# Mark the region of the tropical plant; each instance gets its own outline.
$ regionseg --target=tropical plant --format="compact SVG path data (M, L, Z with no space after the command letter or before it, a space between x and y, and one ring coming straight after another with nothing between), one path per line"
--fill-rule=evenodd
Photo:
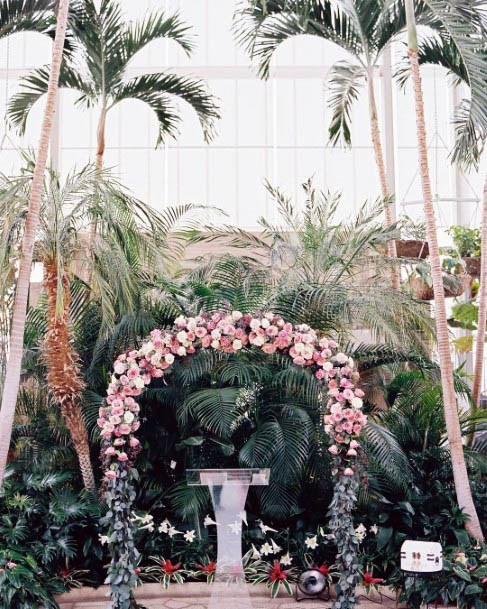
M472 228L461 226L451 226L448 232L453 237L453 242L461 257L479 257L481 254L481 234L479 228Z
M419 172L422 186L424 211L429 249L435 306L435 317L438 351L443 388L443 400L446 424L458 502L459 506L469 515L470 519L466 525L471 534L479 539L483 539L482 530L472 497L464 455L453 378L453 367L451 358L441 264L431 187L426 139L426 130L420 68L418 57L418 41L414 0L405 0L405 9L408 38L408 50L414 94L416 117ZM466 17L462 0L457 0L444 4L425 0L425 4L436 14L440 16L447 34L467 71L471 92L471 99L466 120L471 124L472 115L476 115L483 126L483 130L487 129L487 92L485 86L485 60L479 51L485 46L482 38L483 28L481 15L471 7ZM457 140L456 149L457 153L462 144L460 136Z
M76 275L82 280L87 273L91 278L90 294L101 303L102 328L112 325L116 315L133 311L139 294L157 281L156 277L167 269L175 254L166 254L166 238L171 227L189 210L189 206L168 210L160 214L133 198L112 177L91 165L70 175L61 183L57 175L51 171L45 182L39 228L36 238L36 257L44 266L44 287L47 297L46 307L47 325L43 348L43 355L47 368L47 383L52 394L60 407L71 434L72 441L79 458L81 471L86 489L94 489L95 483L91 464L88 438L80 407L83 389L85 385L79 356L73 344L73 335L69 320L72 278ZM3 178L0 190L0 210L4 221L2 234L5 245L4 264L15 265L16 238L23 224L27 207L27 188L17 188L12 200L11 179ZM83 238L83 230L88 220L96 227L91 251L87 251ZM88 299L78 292L75 312L80 316L87 312ZM18 184L28 186L28 180L20 178Z
M54 597L55 594L59 594L67 590L61 577L54 578L43 570L33 556L25 549L17 545L11 546L4 546L0 541L0 609L57 609L58 605Z
M333 42L350 55L349 59L340 61L331 67L327 77L327 84L330 90L328 101L332 114L328 137L333 145L342 141L347 145L351 144L350 116L353 104L359 97L362 86L367 85L370 129L382 196L385 202L384 209L386 227L394 224L390 198L393 193L387 179L374 87L374 78L383 55L388 52L390 43L405 30L405 14L400 2L384 3L374 0L354 0L350 2L333 2L329 0L249 0L242 4L236 16L235 25L239 40L258 63L259 74L263 77L268 77L271 58L282 43L292 37L300 35L311 35ZM421 24L435 25L433 16L426 3L419 3ZM392 267L393 287L399 287L399 271ZM389 256L396 257L395 241L391 240L387 245Z
M57 13L56 32L52 52L51 68L46 73L46 88L47 98L41 128L41 132L30 192L28 210L22 239L21 252L10 331L9 354L2 394L2 401L0 409L0 488L2 484L10 444L11 432L15 411L15 406L19 388L22 361L24 332L34 246L40 211L44 175L49 147L49 143L58 90L58 83L61 66L69 6L69 0L59 0Z
M196 78L177 75L169 72L145 74L127 78L127 69L134 56L151 42L158 39L167 38L177 43L189 55L193 47L189 34L189 27L183 23L177 15L166 16L164 12L159 11L149 14L141 21L129 24L124 17L118 0L103 0L99 6L94 0L74 0L68 23L70 36L73 41L73 52L64 58L59 81L60 87L75 90L79 95L77 103L88 108L95 107L99 109L99 118L97 132L96 165L101 168L103 161L107 113L116 105L125 100L134 99L143 102L155 113L158 121L158 145L169 136L176 137L181 116L174 100L181 100L189 104L197 113L206 139L211 140L215 120L219 117L214 98L208 92L204 82ZM45 67L33 71L22 80L19 91L9 100L8 115L13 124L23 133L32 106L46 93L49 69Z
M233 246L254 251L254 264L265 265L267 272L267 283L271 282L273 294L266 305L296 323L305 323L324 331L336 333L340 342L348 341L358 327L370 330L374 340L421 352L433 336L432 323L423 305L399 290L390 291L387 279L390 274L390 265L396 263L384 254L386 243L399 235L396 225L384 227L379 220L384 206L380 201L370 205L365 203L353 219L344 222L337 218L342 201L339 195L317 191L309 180L303 187L306 198L304 209L293 202L281 191L268 185L268 189L276 204L281 223L272 224L262 217L258 220L262 233L257 236L238 229L227 227L215 232L215 237L224 239ZM225 265L229 275L232 263L229 259Z

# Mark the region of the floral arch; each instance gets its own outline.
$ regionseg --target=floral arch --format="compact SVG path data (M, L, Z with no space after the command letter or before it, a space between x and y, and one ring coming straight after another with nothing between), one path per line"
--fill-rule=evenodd
M154 330L140 348L119 355L115 361L105 403L100 409L98 422L102 438L102 455L105 471L105 498L108 508L104 523L107 527L112 559L106 583L111 585L112 609L129 609L132 589L137 581L136 567L139 556L134 544L130 517L135 496L134 485L137 479L134 461L141 448L136 433L140 426L139 415L140 408L136 400L153 378L167 377L176 359L183 359L202 350L217 350L232 354L244 349L260 350L269 355L278 352L291 358L296 366L307 368L326 389L328 397L324 417L324 427L332 442L329 450L333 458L334 493L329 512L329 525L338 547L337 561L340 571L335 609L349 609L355 604L354 591L359 578L357 558L357 543L352 516L364 453L358 439L367 420L361 409L363 392L354 386L357 375L352 359L340 351L335 341L321 337L307 325L292 325L274 313L244 314L238 311L228 312L217 311L192 317L177 317L171 330Z

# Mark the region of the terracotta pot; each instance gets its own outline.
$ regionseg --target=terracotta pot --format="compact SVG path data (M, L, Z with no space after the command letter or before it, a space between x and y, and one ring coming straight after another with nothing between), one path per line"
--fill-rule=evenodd
M474 278L480 277L481 263L481 257L464 257L463 260L465 264L466 270L469 275Z
M429 254L429 247L427 241L415 240L396 240L396 245L397 257L410 258L425 259Z
M419 300L427 301L434 300L434 294L433 287L429 285L420 278L413 276L409 278L408 282L411 287L415 297ZM451 297L457 297L463 294L465 290L465 281L463 276L462 281L456 289L448 287L444 287L444 293L446 298Z

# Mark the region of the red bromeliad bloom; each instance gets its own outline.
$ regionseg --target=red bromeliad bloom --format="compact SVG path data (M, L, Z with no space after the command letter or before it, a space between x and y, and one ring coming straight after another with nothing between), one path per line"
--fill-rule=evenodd
M365 572L363 576L363 581L365 586L368 586L382 583L384 580L381 578L374 578L372 573L366 572Z
M329 568L326 564L322 564L320 567L316 567L316 568L322 575L327 576L329 575Z
M178 564L173 565L171 560L167 559L169 560L161 561L161 566L163 570L165 573L170 575L175 573L181 567L181 563L176 563Z
M216 568L216 564L214 561L210 561L207 565L196 565L200 570L208 574L211 574L215 572Z
M280 563L276 562L270 572L270 581L274 582L275 581L280 581L287 580L287 573L282 569Z

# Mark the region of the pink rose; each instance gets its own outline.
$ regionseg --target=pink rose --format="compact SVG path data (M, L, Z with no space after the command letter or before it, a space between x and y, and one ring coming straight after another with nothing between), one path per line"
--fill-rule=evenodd
M355 392L355 396L360 398L364 397L365 394L364 393L361 389L356 389Z
M325 378L325 373L323 369L320 369L315 372L315 377L321 380Z
M124 462L128 460L128 457L126 453L125 452L121 452L118 456L118 461Z
M124 435L128 435L131 431L131 429L130 425L124 423L120 425L119 429L120 433Z
M276 347L274 344L270 343L267 343L262 346L262 351L267 354L272 354L276 351Z
M305 364L305 360L302 356L298 356L293 359L293 363L298 366L304 366Z
M347 456L357 456L357 452L354 448L350 448L347 452Z
M117 477L117 475L115 471L113 470L109 470L105 473L105 477L109 479L113 479Z
M130 447L134 448L138 446L140 443L140 442L137 438L133 438L133 436L130 440L129 445L130 443Z
M337 455L339 451L338 447L335 445L331 445L328 449L329 452L333 455Z
M352 440L350 443L350 448L355 449L359 447L359 443L355 440Z
M354 472L352 468L348 467L343 471L344 475L349 476L353 476L354 474Z
M116 450L115 450L114 446L109 446L105 451L105 455L110 457L115 455L116 454Z

